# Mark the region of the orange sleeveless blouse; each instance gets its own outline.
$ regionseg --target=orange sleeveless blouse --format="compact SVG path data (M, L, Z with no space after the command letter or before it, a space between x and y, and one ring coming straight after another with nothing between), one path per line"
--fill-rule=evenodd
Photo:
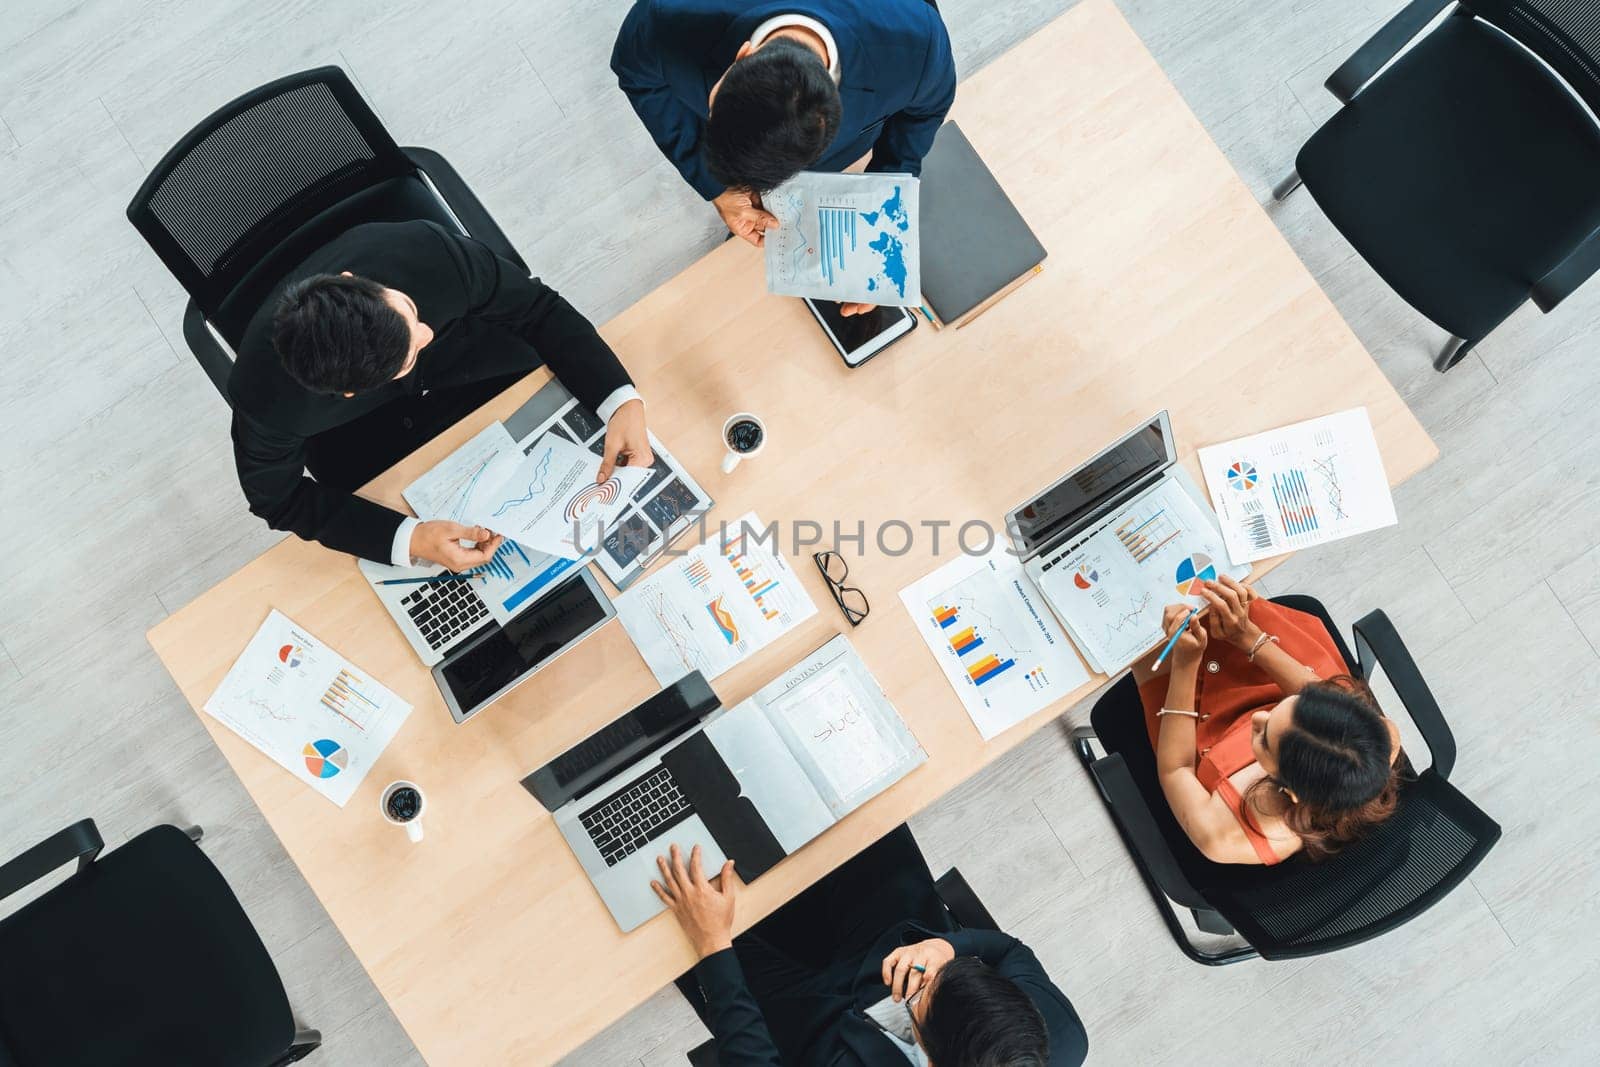
M1196 685L1196 773L1201 785L1215 795L1220 795L1234 815L1264 865L1281 862L1230 780L1230 776L1256 762L1250 741L1253 712L1272 709L1283 697L1283 692L1260 668L1249 662L1247 652L1213 637L1205 650ZM1348 673L1348 668L1324 625L1315 617L1259 598L1251 604L1250 618L1264 632L1278 637L1280 649L1324 678ZM1168 676L1161 674L1139 687L1152 747L1156 744L1160 724L1158 714L1168 692Z

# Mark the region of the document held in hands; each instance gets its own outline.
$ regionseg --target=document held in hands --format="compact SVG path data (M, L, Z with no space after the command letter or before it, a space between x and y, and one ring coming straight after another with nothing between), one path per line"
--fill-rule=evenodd
M779 220L779 228L766 230L764 245L769 293L843 302L915 307L921 300L919 179L903 174L836 174L802 172L762 198L763 206Z
M329 800L343 808L411 712L412 707L277 611L273 609L203 709Z
M460 511L464 523L482 526L536 551L575 558L597 551L607 526L627 505L632 496L652 474L650 468L616 467L608 480L596 483L601 460L587 449L554 435L546 435L524 454L520 450L499 451L485 463L478 481L466 488Z

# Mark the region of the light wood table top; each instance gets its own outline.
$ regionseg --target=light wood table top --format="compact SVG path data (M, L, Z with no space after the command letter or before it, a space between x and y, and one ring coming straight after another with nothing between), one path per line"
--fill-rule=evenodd
M726 243L602 328L647 397L652 427L719 500L711 519L732 521L749 509L784 526L806 520L868 530L867 554L851 564L875 611L850 637L929 755L927 763L746 890L738 922L747 926L1063 712L1066 700L985 745L898 601L898 590L955 554L952 530L974 517L999 527L1006 509L1163 407L1194 474L1193 448L1356 405L1368 407L1391 481L1399 484L1434 459L1437 450L1109 0L1087 0L963 84L953 114L1051 252L1043 272L963 330L922 328L865 368L847 371L798 301L767 296L758 253L740 241ZM149 632L149 640L193 707L200 708L272 606L286 614L416 705L410 718L346 809L335 808L208 716L203 721L423 1055L436 1066L548 1063L592 1036L694 963L687 945L668 916L622 935L547 816L518 779L655 691L655 681L616 622L473 721L454 726L431 680L347 557L289 538ZM846 625L804 549L789 559L820 610L793 633L713 683L726 704L736 702ZM491 419L505 416L547 378L542 370L374 482L367 494L403 508L399 490ZM403 776L429 793L428 837L414 847L375 810L382 785ZM723 418L748 408L768 421L769 447L728 477L717 472ZM872 530L897 518L919 530L911 552L890 556L873 545ZM949 520L935 557L923 523Z

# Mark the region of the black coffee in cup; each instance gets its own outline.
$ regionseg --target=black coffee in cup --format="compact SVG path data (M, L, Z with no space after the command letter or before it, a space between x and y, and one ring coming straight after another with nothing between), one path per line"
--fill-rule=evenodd
M407 822L417 817L421 810L422 800L420 793L416 788L406 786L394 790L388 797L385 809L390 818L398 822Z
M764 439L764 428L757 420L745 418L737 420L727 427L725 435L727 446L736 453L749 454L759 449Z

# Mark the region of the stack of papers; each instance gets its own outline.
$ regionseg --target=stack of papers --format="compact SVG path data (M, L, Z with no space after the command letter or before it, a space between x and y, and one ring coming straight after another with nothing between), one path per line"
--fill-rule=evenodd
M1220 517L1230 559L1241 564L1396 524L1397 519L1388 481L1366 409L1357 408L1206 448L1198 452L1214 509Z
M734 523L724 523L717 537L669 563L616 599L615 606L625 629L661 685L667 686L696 669L711 681L814 615L817 610L785 560L776 551L776 537L761 541L764 529L753 512Z
M1069 694L1089 678L1065 635L1031 585L1016 557L1003 550L984 557L961 556L901 591L901 598L924 640L985 741Z
M767 231L764 241L768 291L777 294L838 301L913 307L920 303L919 179L906 174L833 174L802 172L763 197L763 206L779 220L779 228Z
M411 706L274 609L205 705L203 709L328 799L343 807L411 712Z

